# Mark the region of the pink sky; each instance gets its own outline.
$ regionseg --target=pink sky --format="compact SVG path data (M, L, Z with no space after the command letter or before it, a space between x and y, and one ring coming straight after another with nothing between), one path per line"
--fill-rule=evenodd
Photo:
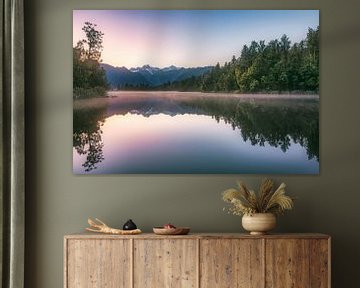
M244 44L248 44L253 40L270 40L279 38L286 33L293 42L297 42L305 38L307 29L319 25L319 10L313 10L73 10L73 45L85 37L81 29L86 21L97 23L97 28L105 34L103 43L104 49L102 55L103 62L115 66L136 67L148 64L152 66L163 67L172 65L190 67L214 65L218 62L223 63L230 60L233 54L238 57Z

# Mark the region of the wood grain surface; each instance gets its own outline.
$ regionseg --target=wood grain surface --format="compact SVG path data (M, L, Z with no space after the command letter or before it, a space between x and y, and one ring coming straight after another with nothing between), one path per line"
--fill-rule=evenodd
M296 240L294 239L286 240L282 239L278 240L272 239L266 239L266 259L265 263L266 271L266 287L280 288L284 287L300 288L309 287L310 279L310 253L309 248L310 240L300 239Z
M130 240L91 240L73 240L68 242L67 247L67 279L65 279L65 287L78 288L131 288L131 269Z
M197 241L190 239L168 239L134 240L134 271L136 271L134 278L134 288L175 287L186 287L193 288L197 287L197 271L196 262L197 256L196 251Z
M261 239L250 240L250 239L207 239L201 241L200 252L200 287L229 288L243 287L254 288L263 287L263 277L262 272L264 267L263 256L263 248Z
M330 237L322 234L274 234L258 236L250 236L246 234L214 234L204 233L181 236L145 234L129 236L82 234L66 235L64 243L64 288L71 288L174 288L283 288L331 288L331 256Z
M262 235L251 235L248 233L190 233L187 235L157 235L153 233L144 233L137 235L112 235L108 234L96 233L85 232L83 233L71 234L63 236L66 239L169 239L170 236L172 240L173 239L208 239L210 238L221 239L281 239L328 239L331 237L328 235L317 233L300 233L276 234L274 233Z
M326 286L331 283L330 274L330 265L331 261L330 256L330 241L323 239L313 239L310 243L310 287L315 288L326 288L331 286Z

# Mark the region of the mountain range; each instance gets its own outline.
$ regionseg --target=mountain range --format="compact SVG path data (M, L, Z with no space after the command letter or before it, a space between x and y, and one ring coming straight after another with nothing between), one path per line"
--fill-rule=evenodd
M146 86L153 87L161 85L166 83L184 80L193 76L200 76L209 71L214 67L210 66L189 68L171 66L163 68L153 67L149 65L145 65L141 67L131 68L129 69L125 67L115 67L111 65L103 63L101 66L106 72L106 76L111 88L122 88L128 86Z

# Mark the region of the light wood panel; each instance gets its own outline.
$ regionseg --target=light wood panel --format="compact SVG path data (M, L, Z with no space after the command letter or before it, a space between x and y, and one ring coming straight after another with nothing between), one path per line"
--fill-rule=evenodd
M309 271L310 269L309 245L310 241L303 239L290 239L286 240L282 239L278 240L270 239L266 239L266 261L265 265L266 269L266 288L272 288L300 288L309 287L310 279Z
M323 239L315 239L310 241L310 288L326 288L331 286L327 285L331 283L330 274L331 267L330 266L330 241Z
M201 240L200 251L200 287L225 288L261 288L264 284L264 279L263 274L264 270L263 253L263 240L259 239L206 239Z
M68 239L66 245L66 258L67 266L64 287L69 288L130 288L132 275L131 266L131 253L130 240L74 240Z
M159 236L152 234L133 235L129 236L125 235L79 234L65 236L64 249L65 262L64 269L64 288L170 288L174 287L189 288L287 288L331 288L331 256L330 237L322 234L275 234L256 236L251 236L247 234L215 234L204 233L179 236Z
M162 287L171 288L196 288L198 280L197 261L198 257L197 250L198 241L191 239L171 239L171 235L169 239L156 239L134 240L134 288L158 288Z
M129 235L115 235L87 232L82 233L66 235L65 239L126 239L157 239L155 240L164 239L169 239L169 237L172 239L329 239L328 235L316 233L305 233L297 234L299 233L277 234L255 235L251 235L248 233L191 233L187 235L157 235L153 233L143 233L135 236Z

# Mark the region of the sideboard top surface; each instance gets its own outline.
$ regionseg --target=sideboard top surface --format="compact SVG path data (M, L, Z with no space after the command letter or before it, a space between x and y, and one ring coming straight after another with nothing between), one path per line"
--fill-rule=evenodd
M331 237L329 235L317 233L293 233L279 234L253 235L242 233L191 233L187 235L157 235L153 233L144 233L136 235L115 235L96 233L91 233L86 232L82 233L78 233L66 235L63 237L66 239L165 239L163 238L170 239L172 238L177 239L209 239L213 238L220 239L328 239Z

